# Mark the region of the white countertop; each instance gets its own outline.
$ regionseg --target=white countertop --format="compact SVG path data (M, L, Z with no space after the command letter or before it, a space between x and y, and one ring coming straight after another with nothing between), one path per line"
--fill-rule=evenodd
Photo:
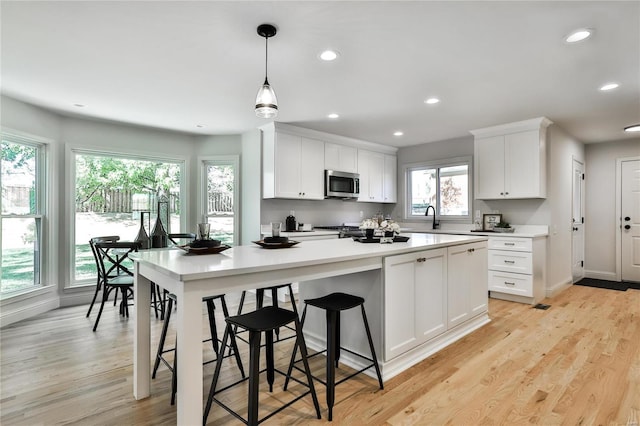
M433 230L431 221L423 223L400 223L402 232L415 232L437 234L472 235L478 235L496 237L521 237L536 238L548 236L548 226L544 225L511 225L515 229L513 233L483 232L472 232L474 224L443 224L441 228Z
M343 239L335 239L304 241L290 248L282 249L265 249L257 245L250 245L233 247L218 254L202 255L189 254L179 249L141 251L131 255L131 258L172 277L177 280L184 281L270 271L281 269L324 264L343 261L400 254L425 249L430 249L487 240L484 236L467 236L444 234L411 233L402 235L411 237L408 242L388 244L370 243L360 243L347 238Z

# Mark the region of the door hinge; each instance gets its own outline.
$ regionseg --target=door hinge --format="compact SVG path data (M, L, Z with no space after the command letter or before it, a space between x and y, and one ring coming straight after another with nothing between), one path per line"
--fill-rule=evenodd
M581 267L584 267L584 261L581 261Z
M583 173L581 177L583 181L584 179L585 181L585 174Z

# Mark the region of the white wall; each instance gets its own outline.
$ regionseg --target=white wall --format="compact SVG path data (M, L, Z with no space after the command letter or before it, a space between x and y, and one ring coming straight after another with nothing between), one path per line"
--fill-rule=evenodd
M586 189L585 200L585 240L585 273L588 277L612 280L616 280L616 234L618 230L618 220L615 207L616 195L614 190L616 179L616 162L618 158L640 157L640 138L586 145L585 152L586 156L585 185Z

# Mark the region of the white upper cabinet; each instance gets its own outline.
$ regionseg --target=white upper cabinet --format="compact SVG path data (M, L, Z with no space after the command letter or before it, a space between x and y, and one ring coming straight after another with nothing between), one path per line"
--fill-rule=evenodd
M357 161L357 148L349 146L331 143L326 142L325 145L324 160L325 158L325 169L329 170L353 173L357 173L358 166Z
M546 129L552 122L546 118L542 117L534 119L488 128L470 131L475 136L474 149L474 167L475 199L507 199L546 198Z
M357 201L368 202L376 202L389 203L396 202L397 161L395 156L367 150L358 149L358 172L360 176L360 195Z
M263 132L263 198L279 198L324 200L324 161L324 143L321 141L281 132Z

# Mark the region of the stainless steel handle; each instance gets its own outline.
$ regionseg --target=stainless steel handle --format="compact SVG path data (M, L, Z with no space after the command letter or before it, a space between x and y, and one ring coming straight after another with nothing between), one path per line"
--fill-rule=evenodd
M473 248L469 248L467 251L470 253L474 252L476 250Z
M426 258L422 257L423 258L419 258L418 257L417 262L425 262L426 260Z
M504 245L507 246L515 246L515 243L506 243L505 241Z
M515 263L515 261L509 260L504 260L504 263L513 264Z
M513 282L509 282L505 281L504 284L507 285L515 285L515 283Z

